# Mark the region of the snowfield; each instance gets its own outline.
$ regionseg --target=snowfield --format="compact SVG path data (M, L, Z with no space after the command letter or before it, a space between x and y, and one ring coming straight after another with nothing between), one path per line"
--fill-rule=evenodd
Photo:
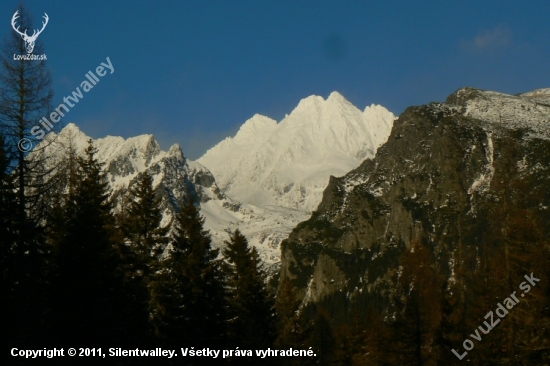
M201 213L205 218L205 227L212 235L214 246L220 248L229 237L228 232L238 228L259 251L262 258L269 266L280 262L280 244L297 224L308 219L320 202L331 175L340 176L357 167L364 159L373 157L378 147L386 141L391 131L395 116L382 106L372 105L360 111L335 91L326 100L318 96L311 96L302 100L294 110L279 123L265 116L255 115L243 124L236 136L227 138L211 149L197 161L187 159L177 143L164 152L152 134L126 138L110 136L93 140L98 151L96 158L102 163L114 195L124 191L136 180L139 174L146 171L153 176L155 189L162 198L163 224L169 223L181 200L190 196L200 203ZM82 156L90 138L71 122L59 134L51 133L36 147L50 158L50 164L57 164L66 160L69 146Z
M374 157L378 147L386 142L391 130L395 116L382 106L372 104L362 111L355 107L337 92L332 92L326 101L321 96L311 96L302 100L294 110L279 123L265 116L256 115L242 125L236 136L227 138L206 152L198 161L213 173L220 188L230 197L238 201L260 206L275 205L310 212L316 209L322 198L322 194L328 183L330 175L341 176L360 165L364 159Z

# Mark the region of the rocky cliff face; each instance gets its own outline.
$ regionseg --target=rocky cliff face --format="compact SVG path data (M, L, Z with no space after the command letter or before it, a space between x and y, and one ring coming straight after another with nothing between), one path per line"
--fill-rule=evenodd
M205 228L211 231L214 245L220 248L228 238L228 232L238 228L258 250L263 259L275 272L280 261L280 243L298 223L306 220L320 201L330 175L342 175L359 165L363 159L373 157L376 149L387 140L395 116L384 107L374 104L360 111L336 91L326 100L318 96L311 96L302 100L293 112L279 123L267 117L256 115L243 124L234 138L228 137L210 150L196 162L187 159L177 143L167 151L162 151L154 136L149 134L128 138L109 136L94 140L98 160L103 163L115 198L121 198L128 188L137 181L140 173L147 172L154 178L154 188L161 198L164 216L163 223L168 223L176 211L181 200L190 198L201 205L201 213L205 218ZM78 154L83 154L89 138L72 122L58 134L50 133L38 149L48 156L53 166L66 159L66 149L71 145Z
M392 279L399 270L398 258L410 245L413 240L420 239L434 252L438 266L452 284L455 279L458 256L469 251L474 257L485 234L486 223L495 207L506 205L507 209L521 208L549 222L550 190L550 108L541 97L509 95L466 88L453 93L446 102L408 108L394 123L392 132L386 144L379 148L374 160L365 160L359 167L340 178L331 177L321 203L310 219L298 225L282 245L281 279L289 278L298 289L303 303L318 301L328 295L340 293L351 299L362 292L386 296L392 289Z
M161 207L163 211L163 224L169 223L182 201L190 199L200 205L202 214L205 218L205 228L211 231L214 246L219 247L224 246L224 241L229 239L228 232L239 228L249 239L250 243L256 247L262 257L269 265L279 262L280 253L279 244L297 223L306 219L307 215L300 211L282 208L264 208L238 202L226 196L216 183L215 179L208 169L197 162L189 160L184 154L178 144L173 145L168 151L162 151L153 135L142 135L126 139L121 137L111 136L94 140L94 146L98 150L96 157L104 166L106 177L110 184L116 209L120 207L120 200L125 194L129 186L136 183L141 173L148 172L153 178L153 186L157 195L161 198ZM90 138L75 125L70 123L58 134L49 134L35 152L31 153L30 158L39 152L48 156L51 166L57 166L67 159L69 147L82 156Z

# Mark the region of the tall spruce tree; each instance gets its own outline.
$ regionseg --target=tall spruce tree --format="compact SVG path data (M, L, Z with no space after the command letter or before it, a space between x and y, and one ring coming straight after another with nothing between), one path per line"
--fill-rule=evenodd
M336 342L331 314L330 314L320 305L317 304L310 307L316 311L313 317L309 319L304 308L301 314L300 327L302 339L298 347L302 349L307 349L311 346L316 355L314 358L301 357L297 363L299 365L332 365L336 360Z
M237 228L228 241L225 242L226 246L222 252L225 260L223 266L226 278L229 318L229 340L232 346L238 346L244 349L258 350L272 347L274 340L275 315L274 300L267 288L267 275L256 248L250 247L246 239ZM243 359L239 358L239 364Z
M126 277L131 280L143 281L146 285L152 274L156 271L159 258L168 243L168 237L169 225L161 226L162 214L160 206L160 198L156 194L153 188L153 178L146 171L140 175L136 183L129 188L129 201L128 206L122 214L120 226L125 238L125 245L122 250L126 260Z
M391 356L386 351L386 344L389 337L389 327L384 321L382 314L372 305L352 309L351 324L344 324L335 329L336 348L335 357L338 361L338 365L346 365L361 366L366 365L373 366L386 365L391 364Z
M16 200L13 182L13 178L8 169L8 159L7 159L3 136L0 133L0 271L1 275L0 280L0 301L3 305L3 310L0 314L0 325L4 331L2 331L2 344L7 344L8 341L13 341L13 337L18 325L14 314L16 307L14 296L16 261L14 254L14 250L17 242L17 223L14 216L16 209Z
M297 294L296 288L292 285L291 280L286 276L280 283L275 303L277 314L277 338L275 344L278 348L285 349L293 346L297 343L298 337L298 311L300 304Z
M18 216L18 251L27 252L28 264L37 267L39 249L34 236L36 232L36 227L44 217L42 210L44 207L37 203L47 195L49 190L54 188L47 178L54 168L46 168L47 156L40 156L35 152L34 159L27 159L27 149L32 145L36 145L39 141L36 136L32 134L31 130L42 117L50 115L53 92L51 85L51 78L45 61L14 60L13 54L26 54L25 43L20 35L12 31L4 43L0 57L1 66L0 71L0 128L4 134L9 163L16 177L15 186L17 193L17 211L13 214ZM34 29L30 16L24 7L20 5L16 21L20 29ZM34 52L39 54L44 52L40 37L35 41ZM31 275L38 276L37 272Z
M175 226L171 240L171 251L168 259L162 261L162 269L157 272L157 276L152 286L153 302L156 306L153 310L153 322L158 335L166 342L178 345L192 345L197 349L205 347L221 349L224 345L225 329L225 304L223 279L218 256L218 250L212 249L210 234L203 228L204 222L193 202L189 201L183 204L175 219Z
M15 32L10 32L4 42L0 56L0 133L4 139L4 159L8 166L7 171L15 178L12 183L15 192L14 207L10 208L13 226L9 229L11 234L16 236L16 243L10 249L10 265L9 280L11 284L10 297L14 304L13 312L9 316L12 321L19 324L12 334L12 339L19 339L31 348L31 341L39 338L38 330L43 320L44 285L43 256L45 252L42 228L44 215L42 211L46 207L37 203L52 186L47 178L50 168L46 168L45 159L27 159L27 152L23 151L29 144L18 145L22 139L28 139L31 144L34 140L30 130L42 117L48 115L53 94L49 73L45 61L14 60L13 54L26 54L23 38ZM18 26L22 29L33 29L29 14L21 4L18 8ZM35 45L35 52L43 53L43 47L39 38Z
M192 300L191 287L186 276L186 270L182 267L186 265L186 256L189 255L189 248L177 247L172 246L169 256L160 262L158 269L153 275L149 284L150 298L149 305L151 313L150 319L154 330L154 334L161 345L169 347L185 344L191 340L186 303Z
M71 343L80 346L120 344L124 339L121 311L124 306L121 296L121 281L116 275L117 259L114 252L111 238L113 234L111 207L109 196L108 184L102 171L102 165L95 157L96 150L90 140L84 158L78 157L77 183L67 200L58 204L54 217L66 224L65 229L57 231L51 239L52 245L56 248L58 269L56 282L55 323L55 337L65 344Z
M153 178L146 171L139 176L136 183L129 188L128 202L119 216L117 248L121 259L119 270L125 279L125 285L124 292L133 299L133 303L125 309L128 315L136 320L130 329L144 341L150 339L150 322L155 311L155 303L153 299L153 291L152 284L157 273L161 268L160 257L165 250L168 240L169 225L161 226L162 214L160 206L160 199L156 194L153 188Z
M14 219L14 214L16 207L16 200L13 182L13 178L8 169L8 162L5 149L4 138L0 133L0 249L0 259L4 275L4 280L7 278L6 273L11 262L10 258L17 239L16 223Z

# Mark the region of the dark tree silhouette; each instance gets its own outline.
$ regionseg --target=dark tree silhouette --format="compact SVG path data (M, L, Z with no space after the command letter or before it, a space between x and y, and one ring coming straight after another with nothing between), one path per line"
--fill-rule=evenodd
M15 234L16 242L9 248L10 256L9 267L5 278L9 283L9 297L14 307L8 316L12 322L18 324L12 333L12 339L18 339L30 347L40 336L44 317L45 281L44 264L48 251L44 244L43 228L45 211L50 207L43 202L52 186L48 177L53 168L46 165L46 157L37 155L36 159L27 159L27 152L20 150L18 144L23 139L28 139L31 144L35 140L30 129L44 116L48 115L53 94L50 77L45 61L14 60L13 54L26 54L23 40L16 32L10 32L4 42L0 56L0 133L3 137L4 171L15 178L9 183L15 193L15 197L10 198L11 223L8 229L11 242ZM21 4L18 8L20 16L17 20L22 30L33 27L30 16ZM35 52L44 53L40 38L35 45Z
M275 304L277 312L277 333L276 346L281 349L288 348L297 343L299 327L298 324L298 310L300 303L297 297L297 293L296 288L292 285L291 280L287 277L285 277L280 284Z
M273 346L274 337L275 317L274 301L267 288L267 275L256 249L249 246L247 239L238 230L234 231L229 240L225 242L226 246L223 251L224 261L223 269L226 277L229 318L229 341L231 346L238 346L244 349L263 350ZM244 361L239 357L239 364ZM253 362L252 358L247 362Z
M54 211L53 217L58 223L58 229L50 240L56 250L58 271L55 281L54 336L59 342L87 347L94 345L124 344L129 335L124 333L124 313L125 305L122 288L122 279L116 276L117 258L113 248L113 221L108 186L100 163L95 158L96 151L90 141L84 158L77 157L78 168L75 173L77 177L74 189L64 202L60 201Z
M152 319L157 335L166 343L176 345L193 345L197 348L207 347L214 348L223 346L225 331L225 297L222 274L218 257L218 250L211 249L211 238L209 233L203 229L204 219L200 215L198 210L192 202L185 202L175 217L175 226L170 243L171 248L167 258L161 262L161 266L154 276L151 287L152 301Z
M136 320L130 328L145 341L150 340L150 323L158 309L155 304L153 283L158 280L158 272L162 266L160 259L167 246L169 225L161 226L162 214L160 206L160 199L154 191L152 177L145 171L129 189L128 200L118 219L119 224L116 237L117 241L116 247L120 257L119 270L125 280L125 291L132 300L132 304L126 308L128 316Z

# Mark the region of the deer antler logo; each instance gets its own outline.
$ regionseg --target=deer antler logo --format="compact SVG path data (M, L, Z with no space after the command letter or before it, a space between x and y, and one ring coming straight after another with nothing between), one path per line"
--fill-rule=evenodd
M27 30L23 32L19 31L19 27L16 28L16 20L19 16L17 10L12 18L11 24L14 30L19 34L20 34L24 41L27 53L32 53L34 48L35 42L37 38L47 25L49 19L46 12L44 18L46 22L42 22L42 29L38 31L33 29L33 33L30 37L26 34Z

